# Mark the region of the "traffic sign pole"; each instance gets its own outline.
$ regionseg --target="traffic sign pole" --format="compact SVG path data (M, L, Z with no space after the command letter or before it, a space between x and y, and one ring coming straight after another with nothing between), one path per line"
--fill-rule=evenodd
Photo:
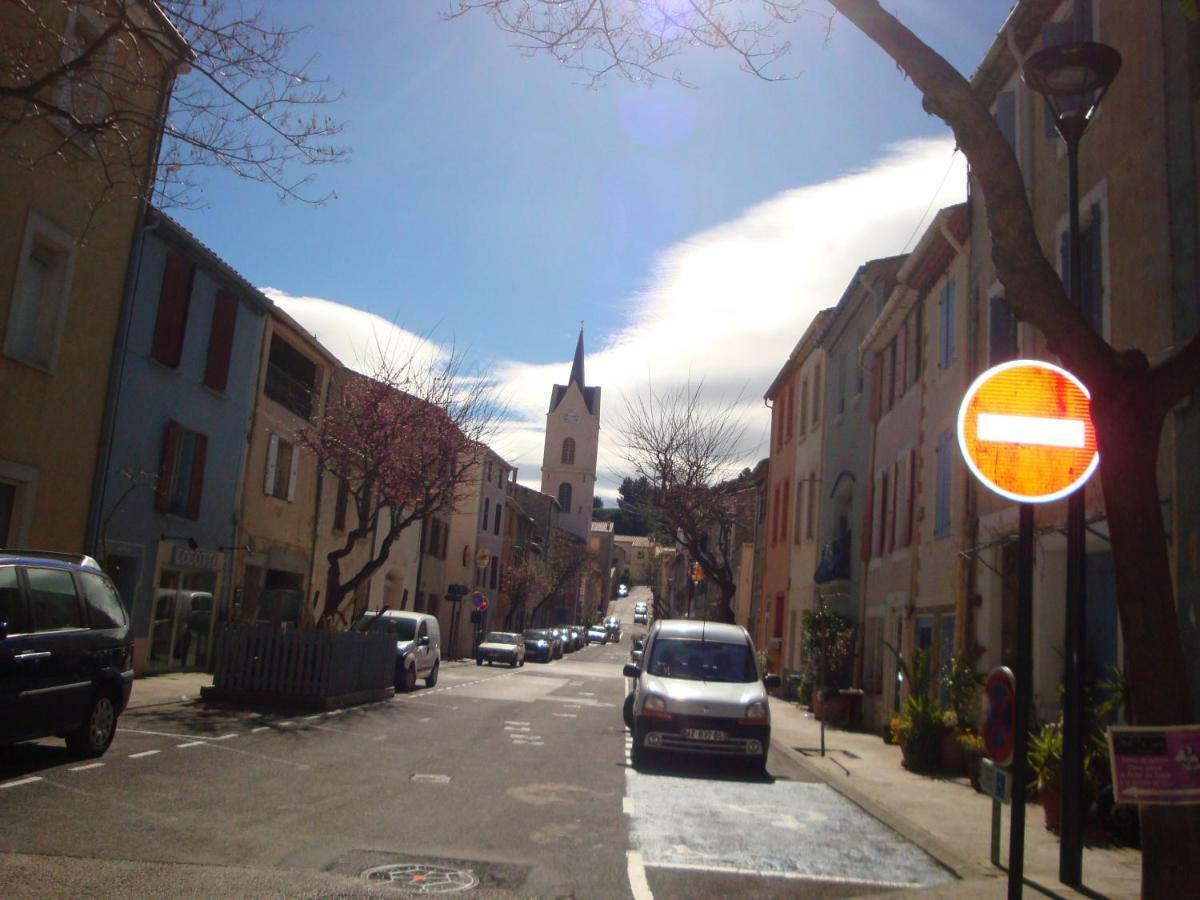
M1032 650L1032 578L1034 547L1034 506L1029 503L1020 503L1019 508L1017 601L1016 696L1016 711L1009 855L1008 900L1019 900L1022 896L1023 876L1029 709L1031 705Z

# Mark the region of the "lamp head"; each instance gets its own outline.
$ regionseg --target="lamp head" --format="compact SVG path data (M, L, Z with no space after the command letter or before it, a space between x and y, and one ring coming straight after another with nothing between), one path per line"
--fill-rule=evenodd
M1060 133L1067 142L1078 141L1120 68L1122 60L1119 52L1110 46L1094 42L1073 42L1049 46L1032 55L1023 65L1022 78L1028 86L1045 98L1053 113Z

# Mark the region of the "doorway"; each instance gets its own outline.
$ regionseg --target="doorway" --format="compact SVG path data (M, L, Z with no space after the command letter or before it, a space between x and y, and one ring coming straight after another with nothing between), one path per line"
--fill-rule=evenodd
M216 578L215 572L162 569L155 595L148 666L156 671L204 669L208 666L216 611L214 601Z

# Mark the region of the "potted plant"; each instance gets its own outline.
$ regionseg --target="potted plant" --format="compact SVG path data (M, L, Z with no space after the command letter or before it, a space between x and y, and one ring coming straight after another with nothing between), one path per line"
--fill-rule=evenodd
M980 735L969 729L965 729L956 736L963 755L963 768L973 788L977 791L981 791L980 773L981 761L985 751L984 742Z
M804 656L807 662L806 681L811 681L813 688L812 705L815 718L827 721L845 721L848 712L846 698L839 693L840 689L848 686L854 645L854 628L850 621L827 607L823 607L802 613L802 628Z
M1057 832L1061 819L1061 780L1063 743L1060 723L1045 723L1038 732L1030 732L1027 759L1030 771L1037 779L1038 795L1043 807L1046 828Z
M983 649L976 646L969 651L961 650L957 652L941 674L941 683L946 695L948 707L945 719L947 731L942 744L942 765L946 771L961 773L965 772L966 760L964 747L960 738L970 730L969 723L978 719L978 701L984 677L975 671L974 664Z
M909 687L903 710L893 728L893 738L901 747L904 766L910 770L922 772L936 770L940 764L942 739L946 731L945 712L934 694L933 658L931 649L922 649L915 652L909 665L897 654L898 665Z

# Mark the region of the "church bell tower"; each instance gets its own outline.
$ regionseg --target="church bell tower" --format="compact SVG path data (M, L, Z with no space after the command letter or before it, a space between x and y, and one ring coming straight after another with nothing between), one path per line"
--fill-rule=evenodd
M585 386L583 329L582 325L567 385L553 385L546 423L541 491L557 498L561 509L560 526L585 540L589 539L596 475L600 414L601 388Z

